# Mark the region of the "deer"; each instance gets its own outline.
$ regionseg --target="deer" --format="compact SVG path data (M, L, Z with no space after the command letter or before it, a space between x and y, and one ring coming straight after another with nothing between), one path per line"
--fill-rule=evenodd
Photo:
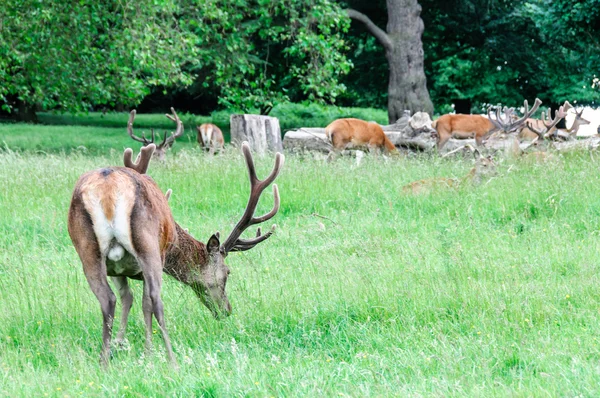
M164 137L162 141L156 148L153 155L160 161L164 161L166 156L166 151L172 146L176 139L183 135L184 132L183 125L180 120L176 115L174 108L170 108L173 115L165 114L165 116L171 120L176 122L176 131L171 133L169 136L167 132L164 133ZM148 140L143 132L141 138L135 135L133 131L133 125L136 114L136 110L131 110L127 126L127 130L130 137L135 141L140 142L145 146L155 143L155 134L153 129L151 129L151 138Z
M466 147L471 150L475 158L475 165L463 178L450 178L442 177L426 179L415 181L405 185L402 189L404 194L421 194L430 192L434 190L451 188L454 189L470 185L477 185L481 183L483 179L492 176L496 173L496 165L491 156L484 156L475 148L470 145L466 145L444 155L445 157Z
M532 141L539 137L539 135L529 127L530 125L537 129L543 129L545 123L540 119L528 118L525 124L520 131L518 135L519 140ZM567 129L567 134L571 136L571 131L575 126L575 135L579 127L579 123L578 119L582 116L580 113L578 117L576 111L576 119L571 129ZM561 108L563 109L564 114L560 120L565 117L569 109L573 108L571 104L567 101L565 101ZM558 137L556 126L551 129L547 131L546 130L546 134L552 134L551 136L554 138ZM588 124L582 121L581 125ZM551 108L549 111L549 116L551 113Z
M524 102L525 108L525 116L513 120L514 108L504 108L504 118L501 114L500 109L497 110L495 119L491 112L491 106L488 110L488 117L481 115L447 114L440 117L431 124L437 133L437 148L439 153L450 138L463 139L474 138L477 146L483 145L484 139L494 133L501 131L508 133L513 131L525 123L525 120L531 116L539 107L541 101L537 98L534 107L529 111L527 101ZM499 124L497 120L501 120L504 124Z
M259 227L254 238L241 238L242 233L251 226L267 221L276 215L280 207L280 198L277 184L273 184L274 207L269 212L258 217L253 214L264 190L275 181L284 163L284 155L276 153L274 167L264 180L258 179L249 145L245 141L241 147L250 180L250 195L244 213L223 243L217 231L204 243L197 240L174 221L166 196L151 177L146 174L149 163L157 147L153 142L142 148L136 162L132 161L132 150L128 148L124 153L124 167L107 167L84 173L75 184L68 215L68 232L80 259L90 288L99 301L102 314L102 343L100 362L106 367L109 362L112 331L116 302L116 297L108 283L108 276L112 279L121 299L122 313L116 343L124 341L129 313L133 303L133 296L128 283L128 279L143 280L143 296L142 303L145 325L145 350L151 350L153 316L158 323L169 362L177 366L166 327L161 292L163 272L190 287L215 318L221 319L231 314L232 308L225 290L230 270L225 261L229 253L249 250L273 235L276 225L263 235ZM174 112L175 122L181 123Z
M569 137L576 137L580 126L584 125L588 125L591 123L589 120L585 119L582 117L584 110L583 108L579 113L576 109L574 109L575 113L575 118L570 128L568 128L565 130Z
M210 155L214 154L216 150L222 151L224 144L224 139L222 131L215 124L209 123L205 123L196 127L197 131L197 140L201 148L209 151Z
M356 148L365 147L371 151L382 151L387 154L396 155L398 151L392 142L388 139L380 125L374 122L368 122L354 118L342 118L334 121L326 127L325 132L332 149L330 153L329 161L337 154L348 148Z

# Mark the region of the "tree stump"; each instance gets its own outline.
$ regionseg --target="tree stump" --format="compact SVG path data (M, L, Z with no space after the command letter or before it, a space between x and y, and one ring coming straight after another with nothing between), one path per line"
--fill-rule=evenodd
M268 116L247 114L232 114L230 117L230 124L231 142L239 146L243 141L247 141L254 152L262 155L268 151L279 152L283 151L280 126L277 118Z

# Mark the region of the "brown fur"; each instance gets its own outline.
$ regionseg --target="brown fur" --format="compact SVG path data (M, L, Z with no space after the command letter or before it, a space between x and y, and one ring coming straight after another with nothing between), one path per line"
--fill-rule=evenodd
M487 117L479 115L447 114L440 117L431 124L437 130L437 144L438 150L442 149L446 142L451 138L463 139L474 138L478 146L481 145L485 136L496 128L493 124Z
M112 167L89 172L81 176L75 187L69 213L68 228L70 236L83 264L84 272L92 289L101 303L104 319L102 361L107 362L115 303L116 299L107 282L107 275L119 278L143 279L145 283L160 288L162 270L166 272L182 282L192 286L195 291L202 288L202 276L208 266L207 246L195 240L174 222L166 197L151 178L126 167ZM133 252L127 251L121 262L126 269L115 268L115 263L108 259L106 253L102 253L94 228L93 215L98 202L107 219L120 216L115 211L118 200L124 207L131 226L130 241ZM146 297L144 297L144 310L147 327L147 345L152 333L148 323L153 312L161 327L169 359L175 362L163 318L160 297L149 291L153 297L152 302L161 307L146 311ZM126 279L122 279L123 292L119 291L125 308L118 336L123 337L133 297L127 285ZM230 304L225 297L225 309L230 311Z
M382 150L386 153L396 153L397 150L393 143L388 139L380 125L376 123L363 121L363 120L353 118L337 119L327 126L325 130L327 136L335 151L340 152L350 147L365 147L371 150L377 149Z
M211 154L215 152L215 150L219 150L223 149L224 145L224 139L223 134L219 127L214 124L208 123L197 126L197 141L201 147L211 152ZM203 137L208 137L209 130L212 131L211 135L210 142L205 142Z

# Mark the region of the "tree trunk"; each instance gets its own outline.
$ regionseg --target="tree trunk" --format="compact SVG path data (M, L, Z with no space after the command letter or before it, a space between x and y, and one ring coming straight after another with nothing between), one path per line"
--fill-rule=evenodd
M28 104L20 100L17 100L15 105L16 105L15 119L20 122L37 123L38 121L36 113L36 104Z
M365 15L355 10L350 9L346 11L350 18L364 23L369 32L375 36L384 47L389 66L388 99L388 113L389 123L393 123L400 118L405 110L410 110L412 114L421 111L433 114L433 106L427 89L424 68L424 57L421 37L425 26L420 16L422 9L417 0L387 0L387 8L388 16L387 33L380 29Z
M252 150L259 154L264 154L266 151L279 152L283 151L280 126L277 118L268 116L245 114L232 114L230 117L230 128L231 142L239 146L244 141L248 142Z
M390 71L388 89L388 116L391 124L402 116L403 110L409 110L413 113L423 111L433 115L433 106L427 89L424 68L424 56L421 38L424 28L424 23L420 17L421 7L417 0L387 0L388 21L387 28L387 33L392 43L392 50L386 52Z

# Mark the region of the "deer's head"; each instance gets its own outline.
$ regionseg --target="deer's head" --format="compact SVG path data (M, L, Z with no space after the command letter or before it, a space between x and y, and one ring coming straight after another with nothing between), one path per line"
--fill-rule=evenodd
M257 229L256 237L249 239L240 238L241 234L250 226L261 223L270 219L278 212L280 205L280 199L277 184L273 185L274 206L271 211L259 217L254 217L254 212L262 193L275 179L279 173L284 162L284 156L280 153L276 153L275 165L268 177L264 180L259 180L256 176L254 164L248 143L244 142L241 147L248 169L251 187L250 197L245 212L227 239L222 244L218 232L211 236L206 245L207 260L198 266L199 270L191 285L202 302L216 318L229 315L232 309L225 290L228 277L230 271L224 261L230 252L249 250L272 235L275 229L275 224L268 233L262 234L260 228Z

